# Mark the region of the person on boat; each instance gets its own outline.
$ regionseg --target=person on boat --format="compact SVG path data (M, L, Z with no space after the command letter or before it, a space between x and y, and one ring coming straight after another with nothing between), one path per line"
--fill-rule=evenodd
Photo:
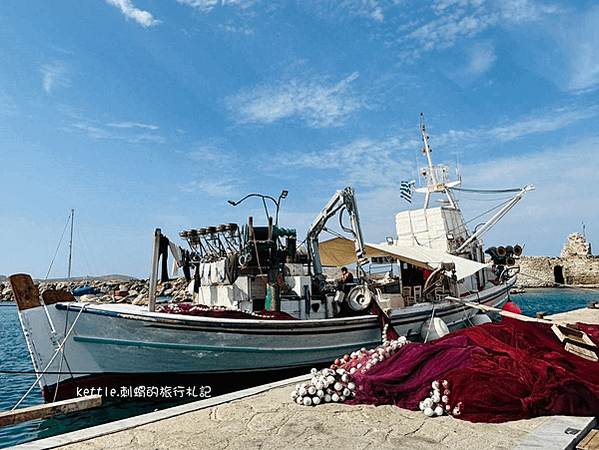
M354 282L354 278L352 273L348 271L347 267L342 267L341 271L342 275L342 276L339 282L339 289L347 294L351 288L350 284Z

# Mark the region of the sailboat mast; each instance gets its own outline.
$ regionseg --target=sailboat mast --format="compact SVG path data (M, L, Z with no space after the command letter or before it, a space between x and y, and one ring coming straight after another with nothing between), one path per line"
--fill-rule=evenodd
M74 209L72 209L71 212L71 230L70 239L69 254L68 275L68 280L70 283L71 275L72 253L73 243L73 239L74 219Z

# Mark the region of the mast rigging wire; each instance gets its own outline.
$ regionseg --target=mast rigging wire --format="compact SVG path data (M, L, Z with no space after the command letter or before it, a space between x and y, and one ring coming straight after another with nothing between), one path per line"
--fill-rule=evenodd
M54 255L49 268L45 277L44 282L48 279L50 272L55 260L65 233L70 220L71 220L71 215L69 215L69 216L66 223L61 237Z
M493 190L473 189L463 188L457 187L453 187L452 190L467 192L480 193L485 194L506 193L510 193L519 192L523 189L518 188L504 189Z

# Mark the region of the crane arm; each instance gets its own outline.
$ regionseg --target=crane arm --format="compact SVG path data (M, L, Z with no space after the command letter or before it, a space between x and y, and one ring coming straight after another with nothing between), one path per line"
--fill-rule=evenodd
M318 278L323 278L322 273L322 266L319 253L318 240L320 233L323 231L328 220L344 209L348 212L350 219L351 229L348 230L353 236L358 265L366 264L364 241L359 219L357 204L353 188L348 187L343 190L338 190L318 215L308 231L306 241L307 248L313 266L314 276Z

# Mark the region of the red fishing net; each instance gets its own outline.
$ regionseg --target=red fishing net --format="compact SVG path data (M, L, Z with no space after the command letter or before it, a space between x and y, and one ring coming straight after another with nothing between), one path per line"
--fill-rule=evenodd
M390 404L417 411L420 402L431 394L431 383L436 380L441 384L441 394L447 402L441 402L443 409L462 419L474 422L501 422L544 415L599 415L599 363L588 360L564 350L563 345L547 324L524 322L505 317L501 323L483 325L459 331L427 344L411 343L404 346L387 359L379 362L364 373L357 371L352 376L356 386L355 397L347 403ZM587 325L580 328L597 342L599 327Z
M160 312L172 314L179 314L218 318L241 319L266 320L299 320L289 314L281 311L269 311L263 310L259 312L252 312L226 309L226 307L184 304L172 304L168 305L158 305L155 312Z

